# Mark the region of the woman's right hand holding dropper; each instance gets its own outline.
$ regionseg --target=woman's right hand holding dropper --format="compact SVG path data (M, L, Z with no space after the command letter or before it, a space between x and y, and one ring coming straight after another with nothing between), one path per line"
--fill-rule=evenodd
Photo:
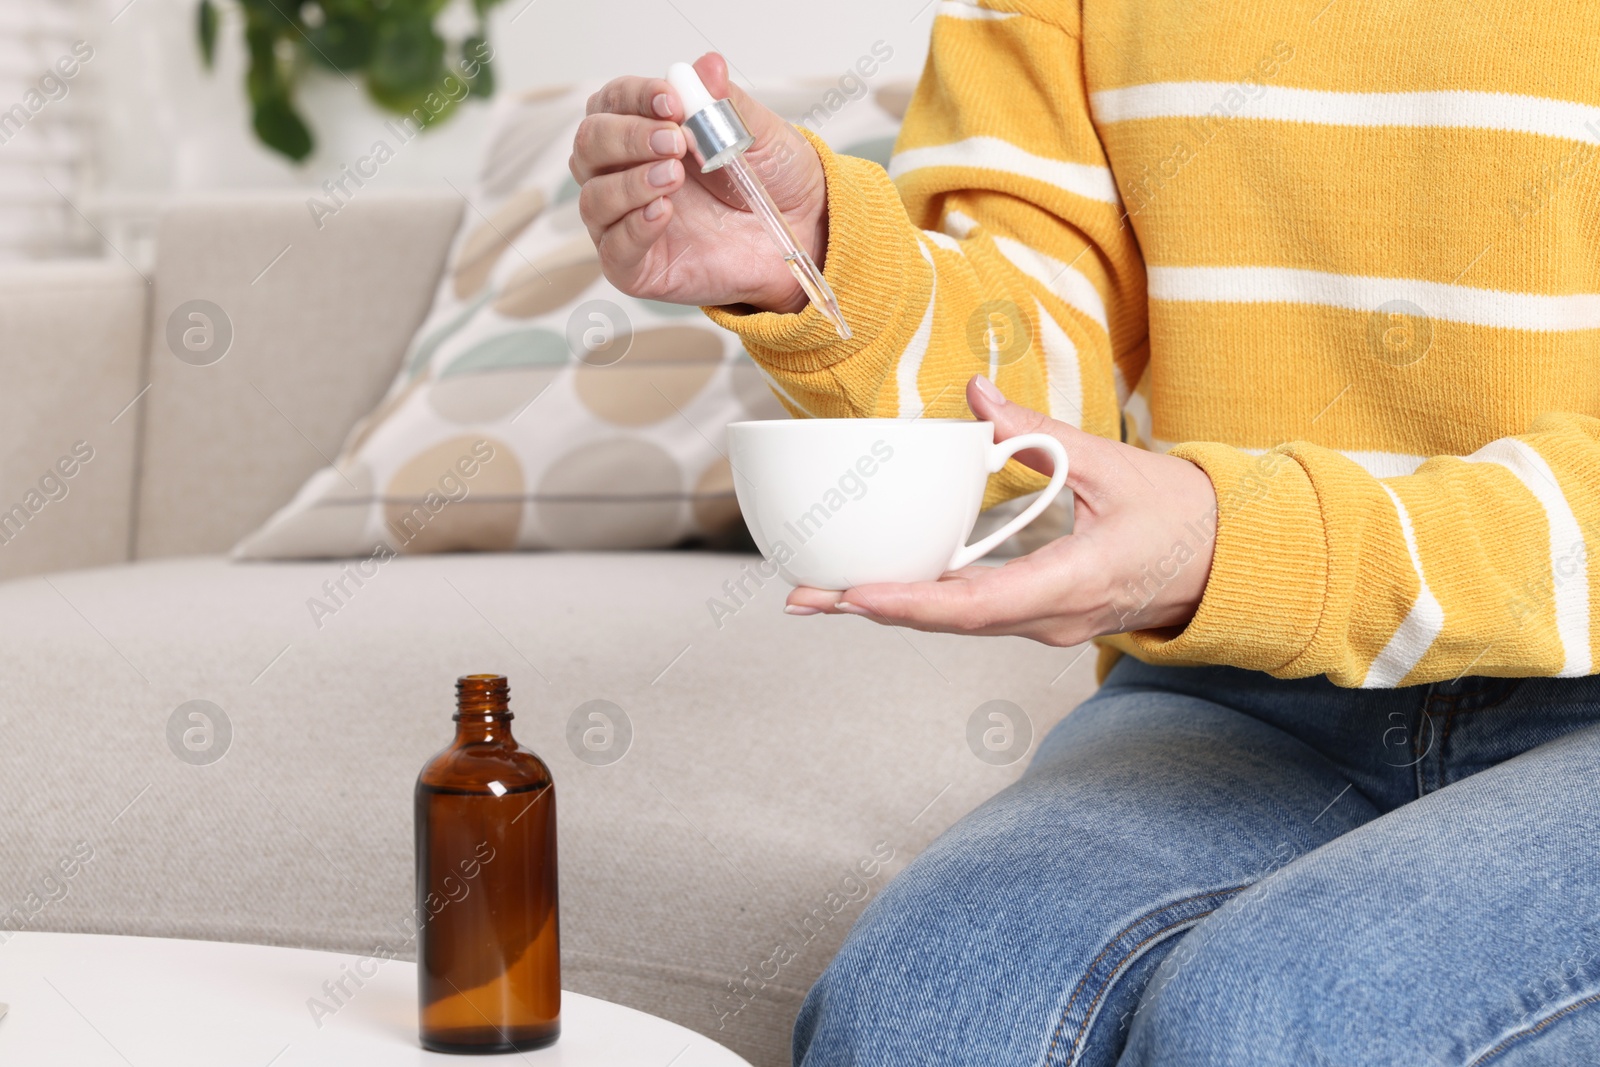
M685 117L682 103L665 78L620 77L606 84L588 101L588 114L578 129L569 166L580 187L579 211L598 250L605 275L620 291L639 297L693 305L748 305L759 310L797 312L806 306L806 297L764 230L720 172L703 175L679 125ZM711 52L693 64L709 92L716 98L730 97L756 140L745 156L813 259L823 266L828 227L825 177L815 148L792 126L728 81L726 62Z

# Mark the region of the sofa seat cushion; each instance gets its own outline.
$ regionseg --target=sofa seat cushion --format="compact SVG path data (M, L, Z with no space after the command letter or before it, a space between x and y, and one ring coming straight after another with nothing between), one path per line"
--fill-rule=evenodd
M1091 690L1094 656L1013 639L967 639L880 628L860 618L784 616L782 584L759 577L756 556L667 551L647 554L437 555L341 563L232 563L212 557L159 560L0 583L0 641L8 652L0 715L6 738L0 769L8 805L0 868L11 873L3 927L224 939L411 956L413 786L419 767L450 738L454 678L486 670L510 676L516 735L551 764L559 793L563 956L567 988L633 1005L710 1035L760 1065L785 1063L794 1012L867 898L956 817L1014 779L1024 765L969 744L969 722L982 704L1007 700L1027 714L1033 741ZM177 709L197 699L216 705L208 723ZM89 862L61 864L83 842L93 850Z

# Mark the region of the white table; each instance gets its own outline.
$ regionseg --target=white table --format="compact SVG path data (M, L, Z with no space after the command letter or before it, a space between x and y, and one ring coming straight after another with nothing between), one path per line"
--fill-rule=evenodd
M13 1067L71 1064L75 1067L353 1067L430 1064L514 1063L544 1067L748 1067L748 1062L705 1037L655 1016L571 992L562 993L562 1036L553 1046L532 1052L463 1057L424 1052L417 1043L416 966L404 961L382 962L360 988L345 980L352 995L330 1016L315 1020L307 1000L326 997L322 984L348 974L360 958L335 953L242 944L101 935L18 932L0 945L0 999L10 1010L0 1021L0 1063Z

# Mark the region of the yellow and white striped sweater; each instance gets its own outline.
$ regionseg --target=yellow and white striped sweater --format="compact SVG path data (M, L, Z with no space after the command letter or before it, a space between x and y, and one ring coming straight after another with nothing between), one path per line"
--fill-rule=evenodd
M824 268L856 336L842 343L813 309L792 315L711 309L800 405L822 416L968 416L962 383L990 371L1010 397L1095 433L1170 451L1203 467L1219 492L1213 572L1194 620L1181 631L1137 631L1102 642L1152 662L1228 664L1290 677L1325 673L1340 686L1393 687L1472 674L1578 676L1593 673L1600 601L1585 545L1600 531L1600 8L1591 0L1265 0L940 0L928 62L888 170L819 148L827 175L831 234ZM1039 476L1013 463L992 480L987 504L1040 487Z

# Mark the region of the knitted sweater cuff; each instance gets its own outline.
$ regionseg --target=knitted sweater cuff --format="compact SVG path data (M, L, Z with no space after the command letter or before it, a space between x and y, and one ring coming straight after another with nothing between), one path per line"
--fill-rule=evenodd
M709 306L702 309L715 323L740 335L746 347L763 362L783 371L818 371L837 364L870 347L898 322L905 299L906 265L924 263L907 229L904 203L883 169L870 161L836 154L810 130L796 127L817 149L826 179L830 231L823 272L838 299L853 337L842 341L832 326L810 303L798 313L742 312L733 308Z
M1197 463L1212 480L1219 501L1212 567L1199 607L1187 627L1132 631L1121 638L1138 657L1151 663L1218 664L1275 672L1297 659L1311 644L1327 598L1328 552L1324 519L1318 494L1305 469L1293 457L1277 451L1256 456L1225 445L1190 442L1173 448L1170 454Z

